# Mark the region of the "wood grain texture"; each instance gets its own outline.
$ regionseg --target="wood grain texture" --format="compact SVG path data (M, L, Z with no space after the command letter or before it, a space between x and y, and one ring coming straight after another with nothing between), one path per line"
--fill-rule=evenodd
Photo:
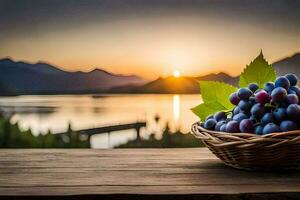
M212 199L222 196L230 198L247 199L270 196L274 199L285 196L291 199L300 199L300 171L253 172L238 170L226 166L205 148L190 148L188 149L122 149L106 150L72 149L65 150L59 149L28 149L0 150L0 199L31 198L46 198L52 196L59 199L63 199L75 197L85 198L98 197L113 199L151 199L152 195L166 199L166 195L185 199L200 199L204 197Z

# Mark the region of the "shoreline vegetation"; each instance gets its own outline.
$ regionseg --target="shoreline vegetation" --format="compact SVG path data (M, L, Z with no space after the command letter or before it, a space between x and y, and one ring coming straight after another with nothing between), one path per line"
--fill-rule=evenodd
M23 131L19 128L18 123L13 124L10 122L10 118L6 118L0 114L0 148L91 148L89 138L78 134L76 131L72 130L71 124L65 133L61 134L53 134L50 130L45 134L34 135L30 129L25 131ZM178 130L174 132L170 131L168 124L167 123L160 139L155 139L155 134L151 134L148 139L142 138L138 138L130 140L123 144L113 147L116 148L173 148L196 147L204 147L200 140L197 139L192 135L188 133L183 133Z
M10 122L10 118L6 118L0 115L0 148L90 148L90 144L88 138L83 138L81 137L69 127L66 133L61 135L53 134L49 131L45 134L40 134L36 136L32 134L32 132L30 129L25 131L20 130L18 123L13 124Z

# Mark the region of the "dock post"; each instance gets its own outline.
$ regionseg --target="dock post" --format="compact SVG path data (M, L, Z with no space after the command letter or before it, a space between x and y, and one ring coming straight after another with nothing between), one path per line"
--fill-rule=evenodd
M137 136L136 140L140 140L140 127L136 127Z

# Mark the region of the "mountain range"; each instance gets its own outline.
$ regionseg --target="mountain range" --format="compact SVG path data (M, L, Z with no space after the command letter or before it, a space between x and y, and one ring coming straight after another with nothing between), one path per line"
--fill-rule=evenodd
M161 77L149 83L140 77L133 75L123 75L110 73L101 69L95 69L89 72L83 72L79 71L75 72L68 72L49 64L43 62L33 63L35 64L24 62L16 62L9 58L4 59L0 60L0 95L40 94L68 94L91 93L180 93L199 93L199 80L211 80L225 82L233 85L237 85L238 77L234 77L222 72L215 74L209 74L204 76L190 77L185 76L177 78L172 76L164 78ZM292 56L283 59L273 63L278 75L280 75L292 72L300 76L300 53L297 53Z
M89 72L83 72L79 71L75 72L68 72L47 63L39 62L34 64L23 62L16 62L9 58L0 60L0 94L57 94L80 93L92 93L103 92L111 88L130 84L138 86L144 84L146 80L134 75L123 75L113 74L100 69L95 69Z

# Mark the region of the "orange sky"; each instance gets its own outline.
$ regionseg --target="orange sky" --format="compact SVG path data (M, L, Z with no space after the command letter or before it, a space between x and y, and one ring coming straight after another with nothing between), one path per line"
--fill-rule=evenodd
M270 21L271 17L257 14L259 18L251 18L247 15L239 15L238 9L242 9L244 5L235 9L236 14L232 16L225 14L216 14L219 8L201 12L201 3L198 10L181 5L170 11L169 7L163 8L141 4L138 8L129 9L123 5L116 4L110 8L111 12L101 15L85 15L85 10L80 11L83 15L74 14L74 23L69 15L57 19L49 13L48 18L38 20L31 22L32 18L28 19L28 24L20 30L23 25L7 27L0 37L0 57L9 56L16 60L23 60L33 62L41 60L62 67L67 70L76 71L74 70L88 71L98 67L115 73L130 74L136 74L148 79L170 75L176 69L180 71L182 75L199 75L214 72L223 71L233 75L238 75L244 66L257 56L262 48L267 59L272 62L300 51L300 45L299 28L293 27L289 28L285 27L286 23L279 23ZM143 12L133 15L129 11L145 9L145 15ZM3 19L2 26L8 24ZM267 19L263 24L260 19ZM16 11L15 18L20 17ZM71 12L64 9L65 13ZM35 9L40 9L37 5ZM151 8L151 12L147 10Z

